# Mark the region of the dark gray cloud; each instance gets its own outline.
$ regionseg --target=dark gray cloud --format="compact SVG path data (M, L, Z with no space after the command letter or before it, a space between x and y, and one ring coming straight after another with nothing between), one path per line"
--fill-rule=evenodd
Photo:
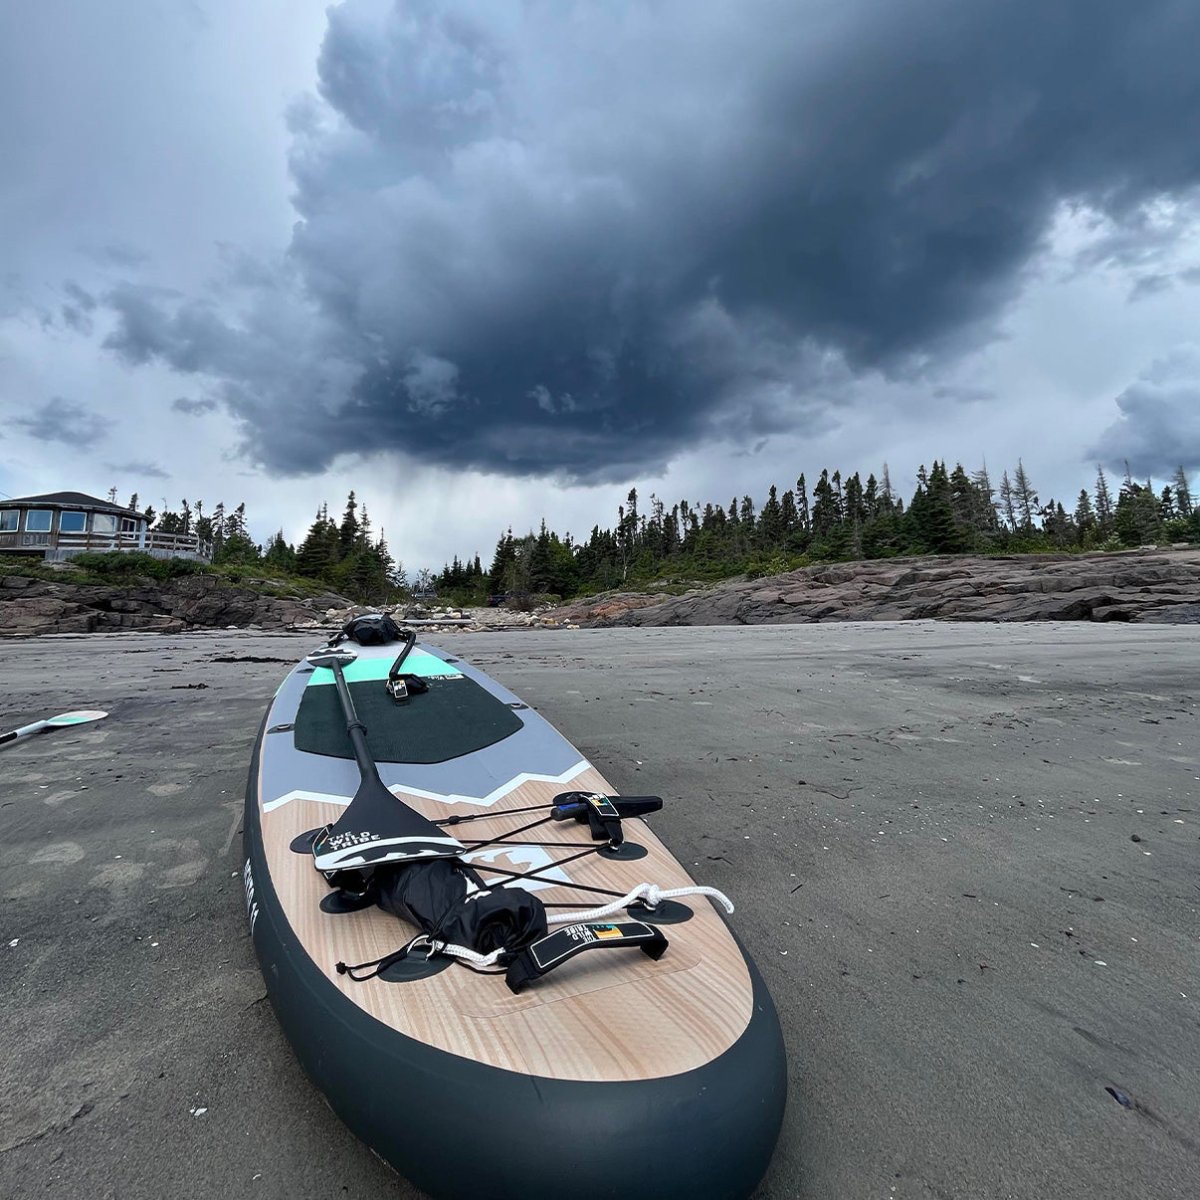
M66 281L62 287L68 299L60 306L59 315L62 322L71 331L87 336L93 332L92 314L97 307L99 301L90 293L74 281Z
M171 478L171 474L156 463L145 461L131 461L123 463L106 463L105 467L109 470L139 479L143 478L166 479Z
M247 453L276 473L317 471L348 450L398 448L429 462L518 474L609 480L660 467L682 450L719 436L753 445L777 432L829 428L842 384L868 371L920 379L988 338L1065 207L1092 214L1106 228L1089 265L1118 264L1143 272L1147 294L1200 184L1200 93L1194 71L1200 8L1188 0L1075 0L930 0L925 4L787 2L508 7L352 0L332 10L319 62L321 99L296 104L289 115L297 224L286 263L259 271L242 262L210 296L181 296L127 282L106 297L116 323L105 344L127 364L163 362L210 385L244 424ZM931 406L982 398L931 390Z
M89 447L101 439L106 432L106 422L99 416L78 403L56 396L33 410L30 415L11 418L11 423L39 441L54 441L73 447Z
M130 243L119 241L112 241L101 245L85 247L82 252L94 261L104 266L131 270L146 265L152 259L148 252Z
M200 416L215 411L218 406L217 401L209 398L193 399L185 397L179 397L172 402L171 408L187 415Z
M1126 460L1136 478L1170 478L1180 465L1192 472L1200 469L1200 346L1184 346L1154 363L1116 398L1121 416L1103 433L1091 452L1095 458L1116 470L1123 470Z

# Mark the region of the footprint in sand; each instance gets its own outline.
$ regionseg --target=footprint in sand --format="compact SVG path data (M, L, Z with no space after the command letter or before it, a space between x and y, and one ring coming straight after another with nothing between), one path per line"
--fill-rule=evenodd
M33 855L28 861L30 865L73 864L85 858L85 852L81 846L72 842L62 842L47 845Z
M174 795L185 790L188 785L179 783L167 782L163 782L150 785L147 789L151 793L160 797L166 797Z

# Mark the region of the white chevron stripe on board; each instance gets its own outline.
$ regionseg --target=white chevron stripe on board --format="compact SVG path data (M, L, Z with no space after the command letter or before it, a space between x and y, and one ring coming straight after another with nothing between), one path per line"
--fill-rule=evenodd
M408 795L449 804L467 804L482 807L489 807L526 783L566 784L590 768L590 763L581 761L559 775L523 772L482 797L459 794L446 794L400 785L394 785L388 789L397 797ZM263 804L263 812L270 812L293 800L303 800L347 806L353 797L296 789Z

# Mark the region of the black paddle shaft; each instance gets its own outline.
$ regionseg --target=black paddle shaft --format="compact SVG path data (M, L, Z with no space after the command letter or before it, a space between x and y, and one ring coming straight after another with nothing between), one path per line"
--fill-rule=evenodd
M332 882L345 868L362 869L414 858L452 858L464 853L465 846L392 794L383 783L366 741L366 727L358 717L342 668L349 659L334 649L308 656L313 666L331 669L360 776L359 788L338 821L322 830L312 843L314 863Z
M339 659L331 658L329 665L333 671L337 693L347 724L346 728L360 773L361 778L365 781L369 779L380 782L377 766L368 748L366 740L367 729L358 716Z

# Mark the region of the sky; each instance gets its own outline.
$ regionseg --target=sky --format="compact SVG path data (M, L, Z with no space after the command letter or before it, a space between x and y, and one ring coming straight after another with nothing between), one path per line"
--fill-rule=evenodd
M549 525L578 537L613 521L625 492L725 503L831 469L889 474L907 496L919 466L939 457L998 475L1021 459L1039 494L1072 504L1098 467L1164 482L1181 466L1200 475L1200 116L1200 7L1189 0L919 0L530 0L482 4L423 0L111 0L9 0L0 6L0 493L79 490L154 503L245 501L253 534L301 537L323 500L338 514L352 486L409 570L479 553L487 563L501 531Z

